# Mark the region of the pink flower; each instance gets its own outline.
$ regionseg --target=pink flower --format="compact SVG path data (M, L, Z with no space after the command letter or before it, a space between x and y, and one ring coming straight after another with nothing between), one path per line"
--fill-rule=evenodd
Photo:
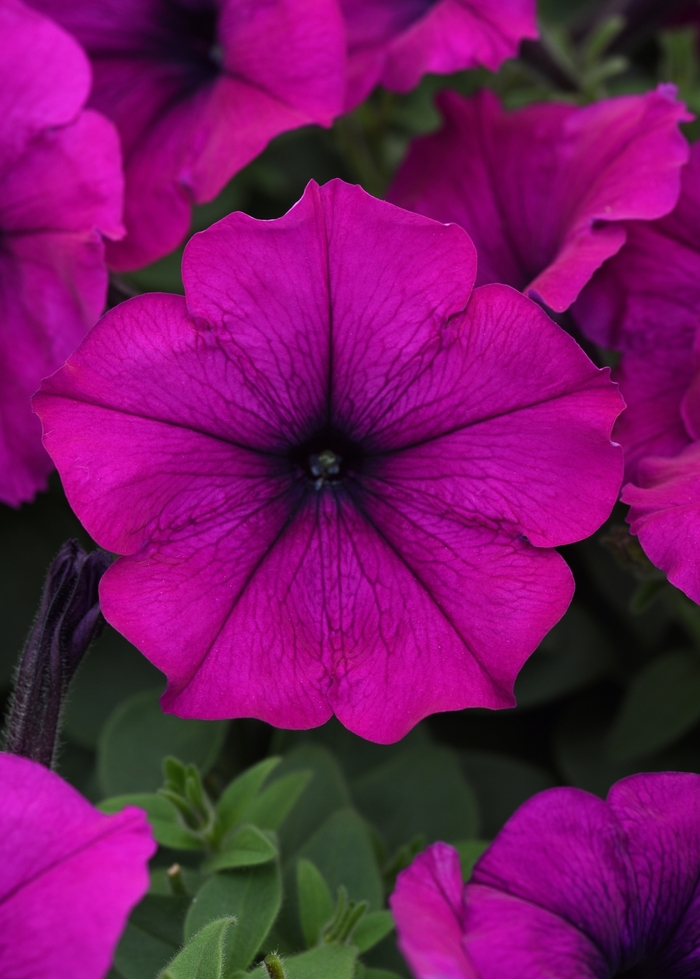
M472 706L512 706L512 683L523 662L570 604L572 575L553 547L588 536L607 516L619 489L622 460L608 433L623 404L613 384L537 306L505 286L472 290L477 260L467 234L376 200L337 180L323 188L310 184L302 200L277 222L233 214L191 240L182 263L186 297L147 295L119 306L105 317L65 367L45 383L34 404L45 426L45 444L58 466L71 504L95 540L122 556L100 581L103 614L169 676L164 709L202 718L256 716L282 727L309 728L336 714L348 728L375 741L394 742L428 713Z
M568 308L597 268L620 249L626 240L625 220L658 218L670 212L678 200L681 166L688 160L688 146L677 125L690 118L681 103L675 101L675 88L667 85L645 94L616 97L582 108L556 103L536 104L514 112L504 112L494 94L487 90L468 100L452 92L442 93L437 101L446 118L442 131L415 141L388 196L395 203L439 220L459 222L474 240L479 258L477 283L506 282L560 313Z
M628 520L649 558L667 573L670 581L700 603L700 443L700 240L700 145L692 146L690 162L683 171L681 196L674 213L653 223L631 223L626 227L627 243L594 277L572 311L586 334L602 345L623 352L616 374L628 406L615 428L615 438L624 446L627 483L621 499L631 505Z
M532 797L511 818L476 865L469 884L463 886L457 852L441 842L433 845L399 876L390 903L396 920L400 945L418 979L609 979L616 977L694 977L700 973L700 776L683 773L636 774L615 784L605 801L576 788L554 788Z
M101 814L74 789L45 767L20 756L0 754L0 777L2 804L0 812L0 974L6 979L101 979L108 971L116 945L131 909L148 889L147 861L156 849L144 812L129 806L113 817Z
M15 0L1 0L0 5L0 341L0 500L13 506L32 498L43 485L52 465L40 442L40 428L31 412L29 399L42 378L61 365L102 311L107 287L103 235L116 239L121 235L122 179L118 138L111 123L92 111L81 111L91 86L89 64L77 44L57 26Z
M348 86L346 108L356 107L379 82L392 91L405 92L411 90L426 72L445 74L482 65L495 71L505 59L515 56L521 39L538 37L535 0L340 0L348 34Z
M314 122L329 125L342 108L345 69L344 33L337 0L69 0L32 0L32 4L72 31L91 56L95 79L91 103L117 123L125 154L127 238L108 248L108 263L113 269L126 270L141 267L173 250L187 234L192 204L213 200L230 178L262 151L273 135Z

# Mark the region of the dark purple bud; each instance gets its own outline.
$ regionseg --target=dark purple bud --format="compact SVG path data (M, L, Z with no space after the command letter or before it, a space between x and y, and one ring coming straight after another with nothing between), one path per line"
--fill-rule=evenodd
M49 568L38 613L20 658L15 677L15 686L5 734L5 751L24 756L50 767L55 761L59 726L68 686L89 645L99 634L104 624L98 601L98 581L111 563L111 556L100 548L88 554L76 540L70 540L64 544Z

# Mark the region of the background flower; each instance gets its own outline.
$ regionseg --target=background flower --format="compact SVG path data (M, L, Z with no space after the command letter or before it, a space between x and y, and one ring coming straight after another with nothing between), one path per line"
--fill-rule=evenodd
M95 76L91 103L117 123L125 155L127 238L108 249L108 264L117 270L136 269L164 255L180 243L188 231L192 204L208 201L278 133L313 122L328 125L341 108L344 82L343 28L335 0L268 0L259 4L240 0L32 0L32 4L55 19L75 35L90 55Z
M623 501L631 504L629 523L650 559L667 573L671 581L696 601L700 600L700 569L696 558L700 544L700 466L699 457L700 415L697 338L700 315L700 153L697 143L691 150L691 162L683 169L682 192L677 207L670 215L651 223L631 222L627 225L627 244L594 277L575 306L575 316L585 333L599 344L622 353L615 377L621 386L628 407L616 424L615 437L625 449L625 473L630 482L623 491Z
M688 146L677 125L690 117L670 86L661 86L654 92L608 99L582 108L561 103L536 104L517 111L504 112L496 96L486 89L468 100L452 92L442 93L437 102L445 117L445 126L437 133L415 141L387 196L393 202L442 221L455 221L465 228L476 244L479 261L477 284L502 281L539 299L556 312L567 310L598 266L621 248L627 237L623 220L657 218L671 211L678 199L681 166L688 160Z
M340 0L347 28L349 57L346 108L354 108L380 82L390 90L404 92L414 87L425 73L433 72L444 74L481 65L495 71L504 60L515 55L522 38L537 38L535 0L410 0Z
M96 541L125 557L108 570L99 587L105 616L170 677L163 706L188 717L256 716L293 729L321 724L334 712L352 730L378 741L395 741L427 713L475 704L497 707L512 705L512 682L522 663L565 610L573 593L570 572L553 547L588 535L606 518L619 488L622 455L608 437L622 401L608 379L538 307L505 286L470 293L476 266L473 246L462 230L403 212L337 180L321 189L311 183L302 201L278 222L258 222L236 213L190 241L183 264L187 298L151 296L123 305L108 315L64 370L46 383L35 404L72 505Z
M118 138L111 123L93 111L81 111L90 89L90 69L82 50L61 28L15 0L4 0L0 7L0 31L4 39L0 56L0 500L13 506L30 499L42 488L52 465L40 443L40 428L28 402L42 378L60 366L104 308L107 284L103 236L115 239L121 236L122 178Z
M110 965L113 951L130 911L148 889L147 861L156 848L144 812L130 807L115 816L104 816L63 780L39 764L14 755L0 754L0 780L2 784L2 813L0 817L0 852L3 870L0 879L0 971L5 979L102 979Z
M461 895L458 854L444 844L435 844L399 877L391 903L397 922L401 945L418 979L505 979L516 974L523 979L544 979L549 976L601 979L624 975L696 975L698 964L697 932L700 907L698 880L700 869L700 777L692 773L659 773L625 778L612 788L606 801L573 788L554 788L531 798L515 813L477 864Z

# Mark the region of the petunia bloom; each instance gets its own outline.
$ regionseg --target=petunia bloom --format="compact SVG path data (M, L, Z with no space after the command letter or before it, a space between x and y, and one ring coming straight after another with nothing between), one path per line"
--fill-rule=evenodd
M345 83L344 29L336 0L104 0L30 0L34 6L53 17L76 36L90 55L95 78L91 104L111 118L119 129L125 157L127 238L108 247L108 264L117 271L141 267L173 250L187 234L192 204L212 200L232 176L259 154L276 134L314 122L328 125L341 110Z
M390 902L397 924L400 945L418 979L596 979L698 976L700 967L700 776L683 772L634 775L613 785L606 801L576 788L553 788L531 798L511 818L476 865L469 883L463 886L457 852L445 844L434 844L400 875Z
M594 277L575 306L575 315L585 333L602 346L622 352L616 375L628 406L616 425L615 438L624 446L627 484L623 491L623 501L632 505L628 519L650 559L668 574L670 581L700 602L700 567L696 558L700 548L700 226L700 145L692 146L690 163L683 169L682 192L677 207L669 216L652 223L631 222L627 227L627 244Z
M359 104L379 82L392 91L407 92L428 72L443 74L483 66L495 71L506 58L515 56L521 39L538 37L535 0L340 0L348 37L348 90L346 96L346 108L352 108Z
M613 384L535 304L505 286L472 290L477 257L466 233L375 200L357 188L336 180L322 188L311 182L302 200L280 220L261 222L236 212L189 241L182 264L186 296L141 296L110 311L62 370L45 382L34 403L71 504L96 541L120 555L99 584L104 616L169 677L163 707L180 715L207 718L254 716L289 729L320 725L334 713L348 728L375 741L395 741L428 713L479 705L496 708L513 705L512 685L520 666L569 605L573 586L569 569L553 547L590 535L608 515L620 486L622 459L608 435L623 402Z
M15 755L0 754L0 862L0 974L6 979L101 979L108 971L116 945L132 907L142 898L149 886L147 863L156 847L144 812L131 806L114 816L105 816L54 773L35 762Z
M123 181L118 137L111 123L93 111L82 111L90 86L90 65L78 45L62 29L16 0L1 0L0 5L0 261L0 501L15 506L32 498L43 485L53 465L41 445L41 429L31 411L30 398L42 378L57 369L94 323L103 309L107 288L107 272L104 259L104 236L115 239L124 233L121 223Z
M390 201L442 221L456 221L472 236L480 259L476 283L504 282L537 299L558 313L568 309L597 268L620 249L626 240L625 220L653 220L671 212L679 197L681 167L688 159L688 145L677 126L691 117L676 99L674 86L662 85L656 91L607 99L582 108L554 103L532 105L516 111L505 113L494 93L485 90L468 100L453 92L442 93L437 100L446 121L441 131L415 141L388 194Z

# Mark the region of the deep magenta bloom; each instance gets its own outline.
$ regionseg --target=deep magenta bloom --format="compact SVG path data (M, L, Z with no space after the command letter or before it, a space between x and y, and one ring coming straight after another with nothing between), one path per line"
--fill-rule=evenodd
M516 55L521 39L538 37L535 0L340 0L348 35L348 86L346 108L356 107L380 81L387 89L406 93L428 72L443 74L480 66L495 70L508 58Z
M344 29L336 0L37 0L31 2L76 35L90 55L95 76L91 103L116 122L123 144L126 173L126 238L108 248L108 264L116 270L135 269L165 255L180 243L188 231L192 204L212 200L234 174L258 155L274 135L310 123L329 124L342 108L345 79Z
M629 979L689 979L700 975L700 776L683 772L632 775L613 786L606 801L576 788L554 788L531 798L514 814L476 865L469 885L462 885L458 853L440 842L419 856L400 876L390 902L397 922L400 945L418 979L612 979L619 976Z
M477 264L473 245L463 230L402 211L338 180L321 188L311 183L301 201L280 220L261 222L237 212L190 240L182 263L186 297L147 295L118 306L104 318L63 369L46 382L34 403L72 505L96 541L123 556L106 572L99 589L105 616L169 676L163 707L180 715L210 718L252 715L290 729L320 725L334 713L349 729L376 741L395 741L428 713L472 706L512 706L512 683L523 662L567 608L573 587L569 569L552 547L587 536L607 517L620 485L621 453L608 436L622 402L613 384L535 304L503 285L471 291Z
M44 484L52 463L41 446L39 425L30 408L30 398L42 378L62 364L103 310L107 285L103 237L121 236L122 180L118 137L111 124L95 112L81 111L90 90L90 66L76 42L50 21L15 0L2 0L0 7L0 287L0 501L13 505L31 499Z
M0 973L4 979L99 979L108 972L115 947L131 910L149 888L148 862L156 847L144 812L131 806L110 817L99 812L73 788L45 767L20 756L0 754L0 933Z
M650 559L667 573L670 580L696 601L700 601L700 449L700 335L700 145L694 145L690 161L683 171L681 196L675 210L665 218L649 223L630 223L627 229L628 241L621 251L596 274L576 304L575 315L585 332L604 347L622 351L616 374L628 406L616 425L615 436L625 449L626 478L631 482L623 489L623 501L632 505L628 519Z
M690 118L675 96L675 88L667 85L645 94L616 97L583 108L557 103L538 104L506 113L493 93L487 90L468 100L452 92L442 93L437 101L446 119L442 131L415 141L388 196L395 203L442 221L455 221L467 230L476 245L479 261L477 284L501 281L525 292L559 313L569 308L596 269L621 248L626 239L625 220L659 218L672 210L678 200L681 166L688 160L688 146L677 125Z

